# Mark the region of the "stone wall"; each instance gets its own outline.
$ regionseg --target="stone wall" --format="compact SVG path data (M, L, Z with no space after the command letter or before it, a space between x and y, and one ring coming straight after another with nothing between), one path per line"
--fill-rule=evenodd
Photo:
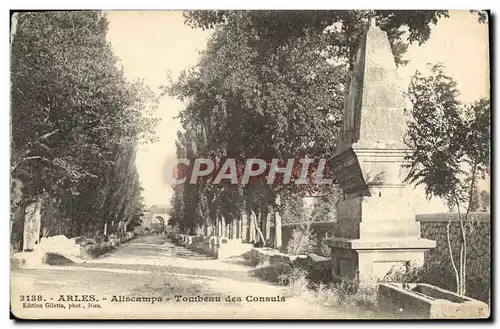
M490 213L473 213L471 216L474 226L473 230L468 234L467 245L466 278L469 292L468 295L483 294L488 294L490 278L491 258L491 234L490 223L491 217ZM427 251L425 255L425 265L431 268L436 267L436 273L443 273L442 271L438 271L437 267L449 273L453 278L453 271L448 248L447 229L448 220L451 218L450 230L451 240L455 261L458 265L459 253L460 223L456 213L440 213L434 214L417 215L417 219L420 223L421 231L421 237L436 241L436 248Z
M460 226L457 214L453 213L438 213L434 214L420 214L415 217L420 224L421 238L436 240L436 248L430 250L425 254L426 263L448 263L451 267L451 262L449 258L448 245L446 232L446 228L450 215L452 220L450 228L451 237L454 253L458 256L458 246ZM476 222L472 232L469 236L467 252L467 263L468 271L467 275L471 278L489 278L490 274L490 254L491 246L490 213L473 213L471 219ZM333 222L314 222L312 225L317 238L331 237L334 232L337 223ZM291 224L282 224L282 231L283 250L285 250L292 236L293 230L301 225L297 223ZM272 225L270 241L273 241L275 232L274 226Z

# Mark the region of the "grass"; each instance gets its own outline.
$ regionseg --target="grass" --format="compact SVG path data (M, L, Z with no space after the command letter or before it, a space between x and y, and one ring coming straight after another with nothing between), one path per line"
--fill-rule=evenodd
M307 269L284 263L278 263L272 264L266 262L257 266L253 271L253 275L258 277L266 281L282 285L286 287L286 295L289 297L299 296L304 299L313 304L331 307L354 308L361 313L369 317L373 317L376 312L377 285L375 281L362 283L355 279L350 280L346 279L336 283L312 282L310 279L311 276Z
M134 239L135 239L135 236L121 243L117 242L114 246L110 244L106 245L104 243L100 244L89 244L85 246L85 253L88 257L93 258L95 258L105 254L108 253L115 251L119 247L129 242Z

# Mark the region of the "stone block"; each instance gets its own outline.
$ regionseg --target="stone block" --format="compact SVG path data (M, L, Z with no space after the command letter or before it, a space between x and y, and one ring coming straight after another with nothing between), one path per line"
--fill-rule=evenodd
M328 260L324 261L319 261L312 264L307 268L307 278L310 282L319 283L323 283L325 284L333 282L332 269L332 263Z
M70 238L71 242L72 240L74 244L85 244L86 242L86 238L82 236L78 236L80 237L76 237Z
M269 261L269 258L274 255L280 255L282 254L278 250L266 247L261 247L263 248L252 248L242 256L253 266L255 266Z
M294 260L293 264L297 267L301 267L304 268L310 265L310 259L309 261L307 255L298 255Z
M271 255L269 258L269 263L272 264L283 263L287 263L291 264L292 263L292 259L291 256L284 254L278 254L274 255Z
M18 253L14 253L11 258L11 268L14 269L22 268L29 269L34 269L39 268L43 266L43 257L40 253L34 252L20 252Z
M43 258L47 253L51 253L60 255L72 260L73 262L77 262L76 258L80 257L80 245L75 244L75 240L68 239L65 235L59 235L46 238L42 238L39 244L35 246L35 251Z
M379 221L364 221L359 223L360 234L360 238L363 239L373 238L378 239L389 239L402 237L411 237L416 238L420 237L420 224L414 220L381 220Z
M331 248L332 271L333 277L344 277L353 278L357 276L361 279L371 280L375 278L383 278L389 271L395 267L405 267L411 263L417 266L422 266L424 262L424 251L435 246L435 242L430 240L422 239L394 239L378 240L374 239L368 240L332 238L327 240Z
M323 257L313 253L311 253L307 255L307 259L309 262L315 264L313 263L328 261L329 259L330 258Z

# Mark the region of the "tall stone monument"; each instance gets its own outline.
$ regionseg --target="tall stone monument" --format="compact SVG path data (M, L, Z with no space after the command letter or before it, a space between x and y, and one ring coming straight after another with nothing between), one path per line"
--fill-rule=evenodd
M416 208L419 204L415 199L422 199L421 192L403 182L407 172L403 165L405 156L409 151L402 140L406 130L406 118L404 112L406 105L391 48L387 34L377 27L374 18L360 45L346 98L344 114L344 127L340 134L341 149L332 159L332 165L344 194L343 199L338 204L337 215L338 219L333 238L327 240L332 252L333 275L339 277L354 277L358 274L360 279L382 277L393 267L404 267L413 262L418 265L423 264L425 251L436 246L434 241L420 238L420 225L415 219Z

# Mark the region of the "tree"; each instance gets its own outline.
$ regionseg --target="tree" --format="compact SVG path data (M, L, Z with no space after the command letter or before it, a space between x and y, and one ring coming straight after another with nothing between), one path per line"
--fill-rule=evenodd
M119 158L125 149L133 150L138 143L150 140L156 123L151 111L156 105L153 93L140 81L130 82L126 80L110 45L106 40L107 24L105 14L97 11L55 12L28 12L17 14L11 46L11 110L12 124L11 147L11 176L22 184L22 200L14 205L13 213L24 213L23 209L30 203L53 203L61 206L57 215L61 217L68 216L72 219L73 227L89 227L103 224L103 219L99 214L104 205L98 196L107 193L109 180ZM23 229L23 220L19 220L19 228L13 231L13 240ZM127 161L134 162L135 152L129 151ZM119 208L124 211L118 214L129 213L127 209ZM122 189L115 192L125 194L129 197ZM134 176L132 169L126 173ZM133 188L132 178L128 187Z
M342 60L347 62L352 70L357 49L360 41L371 18L375 17L378 23L388 34L397 64L404 64L401 57L408 47L408 43L400 38L404 35L403 26L408 32L408 42L424 43L429 38L431 30L429 25L437 23L440 18L448 17L448 12L444 10L309 10L281 10L247 11L213 10L211 11L189 11L185 13L186 22L191 26L205 29L213 28L222 24L229 24L239 16L243 15L255 31L263 48L273 52L281 46L311 30L318 34L326 32L329 36L329 45L325 47L336 60ZM480 20L484 13L477 12Z
M474 228L470 215L474 205L474 197L477 193L477 183L479 178L484 178L490 167L490 101L484 98L468 105L463 104L456 99L459 94L455 81L445 74L443 64L430 66L430 75L426 76L418 71L412 78L408 92L413 107L409 109L410 119L405 142L414 151L407 158L410 162L407 181L416 185L424 184L428 197L439 197L444 199L457 211L460 224L460 235L458 263L451 244L450 237L451 217L447 227L449 252L455 274L458 294L465 295L466 287L467 234Z
M429 36L430 24L435 24L440 17L448 16L445 11L273 11L194 11L185 13L187 23L194 27L215 28L214 32L197 66L183 73L165 92L186 102L187 106L180 114L181 121L187 134L194 136L199 133L203 135L199 155L222 159L233 158L243 161L249 157L272 158L328 158L337 152L337 138L343 112L345 88L359 42L373 14L388 33L397 61L407 47L402 40L401 26L408 26L410 41L424 42ZM234 189L222 186L214 191L201 190L227 217L232 219L241 210L254 213L262 221L268 218L264 214L284 207L284 203L278 207L275 200L278 195L299 198L316 186L270 185L264 183L245 186ZM189 202L202 202L204 197L189 196Z
M144 198L142 197L141 193L143 189L141 188L136 192L138 192L136 198L134 210L136 211L132 214L132 218L128 226L129 230L133 230L135 227L140 226L143 222L142 218L147 210L144 202Z
M242 14L232 25L217 30L196 68L185 74L168 90L172 95L189 101L188 107L181 114L181 119L186 130L192 135L194 130L205 131L205 141L198 144L198 155L220 158L222 162L228 157L239 159L256 156L265 158L297 156L296 152L314 154L318 152L332 154L332 147L330 141L334 140L340 121L341 106L338 99L324 97L329 94L343 94L342 86L334 83L336 72L344 72L336 66L329 65L321 53L323 36L310 34L296 40L286 49L281 50L279 56L269 59L255 44L255 35ZM263 202L248 200L250 196L267 195L267 184L254 185L236 190L223 185L214 196L220 205L235 205L234 209L221 209L229 219L243 209L250 211L254 204L258 215L267 208L270 198L261 197ZM300 109L295 116L287 116L293 108ZM232 200L229 204L221 199Z

